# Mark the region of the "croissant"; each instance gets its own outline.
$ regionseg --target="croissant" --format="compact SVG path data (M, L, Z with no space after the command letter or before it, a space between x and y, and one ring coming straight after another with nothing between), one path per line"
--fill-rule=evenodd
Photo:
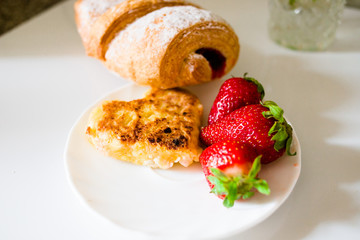
M87 54L102 61L107 68L124 78L132 80L138 84L164 89L197 84L219 78L229 72L233 67L238 59L240 48L238 38L231 26L222 18L189 2L181 0L97 0L79 0L75 3L76 23Z

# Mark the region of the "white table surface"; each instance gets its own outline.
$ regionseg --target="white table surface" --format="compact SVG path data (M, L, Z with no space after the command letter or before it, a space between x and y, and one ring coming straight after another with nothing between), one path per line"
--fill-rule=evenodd
M67 1L56 6L8 33L0 37L0 239L88 239L147 239L146 236L128 233L90 211L73 192L66 177L63 154L68 133L77 119L88 106L107 93L129 82L112 75L99 61L86 56L74 23L73 1ZM241 54L237 65L231 74L237 76L247 72L261 81L266 89L266 98L274 100L282 106L296 130L302 145L302 172L296 187L286 202L270 217L258 225L229 239L360 239L360 51L360 10L345 8L342 24L338 29L336 41L327 51L315 53L290 51L276 45L267 37L267 1L252 0L230 1L201 0L195 2L219 14L229 21L238 34L241 44Z

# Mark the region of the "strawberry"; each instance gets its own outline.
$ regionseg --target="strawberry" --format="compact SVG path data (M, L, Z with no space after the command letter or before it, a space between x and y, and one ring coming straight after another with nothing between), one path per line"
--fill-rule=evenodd
M231 78L225 81L220 88L219 92L215 99L208 118L208 123L212 124L216 122L234 110L246 105L254 104L258 104L263 99L264 95L264 89L262 85L255 79L250 77L246 77L247 73L245 73L243 78Z
M257 175L260 170L260 163L261 155L258 157L256 151L248 145L237 141L230 141L226 140L212 145L204 150L200 157L200 162L212 193L225 200L223 201L224 207L232 207L237 199L248 199L254 195L253 187L261 193L266 195L270 194L270 190L266 181L258 178Z
M292 140L292 128L286 121L283 116L283 110L275 103L271 101L267 101L261 104L248 105L238 109L229 114L219 121L213 124L204 127L201 131L200 137L203 143L208 146L224 140L236 140L247 143L254 147L259 155L263 155L261 162L264 164L274 161L283 155L286 150L289 155L295 155L290 153L290 147Z

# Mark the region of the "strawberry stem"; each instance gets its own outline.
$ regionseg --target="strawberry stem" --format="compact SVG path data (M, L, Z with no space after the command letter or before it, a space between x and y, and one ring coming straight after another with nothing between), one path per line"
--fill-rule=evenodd
M261 168L260 162L262 155L258 155L260 156L256 157L248 174L244 174L237 176L229 176L222 171L217 168L211 168L210 170L213 175L208 176L208 179L214 186L211 192L217 195L221 196L225 196L223 203L225 207L229 208L233 206L235 201L239 199L248 199L254 195L253 188L257 189L261 194L269 195L270 191L269 187L266 181L257 177L258 173Z
M269 109L269 111L265 111L262 113L265 118L274 118L275 120L274 124L273 125L270 129L268 133L270 137L273 133L271 140L275 141L274 148L276 151L280 151L281 149L286 148L286 151L288 155L292 156L296 155L296 152L292 153L290 152L290 148L292 140L292 131L293 131L292 127L288 124L283 116L284 111L274 102L272 101L265 101L262 105L267 108Z

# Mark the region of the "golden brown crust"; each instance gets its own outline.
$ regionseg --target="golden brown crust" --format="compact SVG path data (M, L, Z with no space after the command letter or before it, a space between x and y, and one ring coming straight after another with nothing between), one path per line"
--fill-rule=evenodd
M113 71L118 73L123 77L132 80L141 85L148 85L163 89L197 84L211 80L220 77L230 71L237 61L239 50L238 38L230 26L224 21L215 15L207 11L188 6L165 8L149 14L130 25L119 34L111 43L107 52L105 65ZM178 25L176 22L183 23Z
M186 166L194 161L198 161L198 157L201 152L198 140L200 120L202 113L202 106L197 97L186 91L181 89L161 90L153 90L149 92L145 98L128 102L120 101L107 101L93 111L87 128L86 133L90 141L98 149L109 155L119 159L153 167L167 168L177 161Z
M199 23L184 30L177 35L168 47L164 56L161 60L160 70L160 74L162 81L166 82L169 87L183 86L192 85L218 78L227 73L233 68L237 61L239 55L240 47L237 36L229 25L224 22L213 22L209 21ZM217 66L211 66L211 62L204 53L206 51L213 51L214 58L223 58L223 68L215 69ZM177 63L182 62L182 58L188 60L190 55L193 59L195 54L197 60L193 63L186 62L182 65L171 63ZM180 72L181 76L185 72L190 72L192 76L174 78L173 72ZM163 85L159 80L156 85ZM200 79L199 75L204 77ZM219 57L215 55L219 53ZM212 36L210 38L206 36Z
M108 68L122 77L132 80L141 85L147 85L163 89L197 84L218 78L229 72L234 66L238 58L240 48L238 39L233 29L223 19L188 2L180 0L128 0L110 7L103 13L93 13L91 20L81 21L80 15L84 15L84 6L86 0L79 0L75 5L78 28L88 54L102 60Z
M93 22L81 22L80 13L81 4L87 4L82 2L85 0L78 0L75 4L75 16L78 27L86 25L92 25L88 32L84 32L82 37L90 40L84 43L88 55L105 61L105 54L111 41L115 36L118 33L122 30L129 24L133 22L137 19L151 12L164 7L171 6L191 5L196 7L196 5L183 0L127 0L114 5L109 4L109 8L102 14L94 14L93 18Z
M115 7L110 9L100 16L92 28L90 33L90 37L93 41L91 43L91 49L94 51L89 54L105 61L105 54L108 48L108 46L115 36L118 33L122 30L129 24L133 22L137 19L149 13L161 8L171 6L194 5L182 0L173 0L169 1L157 0L129 0L119 4Z

